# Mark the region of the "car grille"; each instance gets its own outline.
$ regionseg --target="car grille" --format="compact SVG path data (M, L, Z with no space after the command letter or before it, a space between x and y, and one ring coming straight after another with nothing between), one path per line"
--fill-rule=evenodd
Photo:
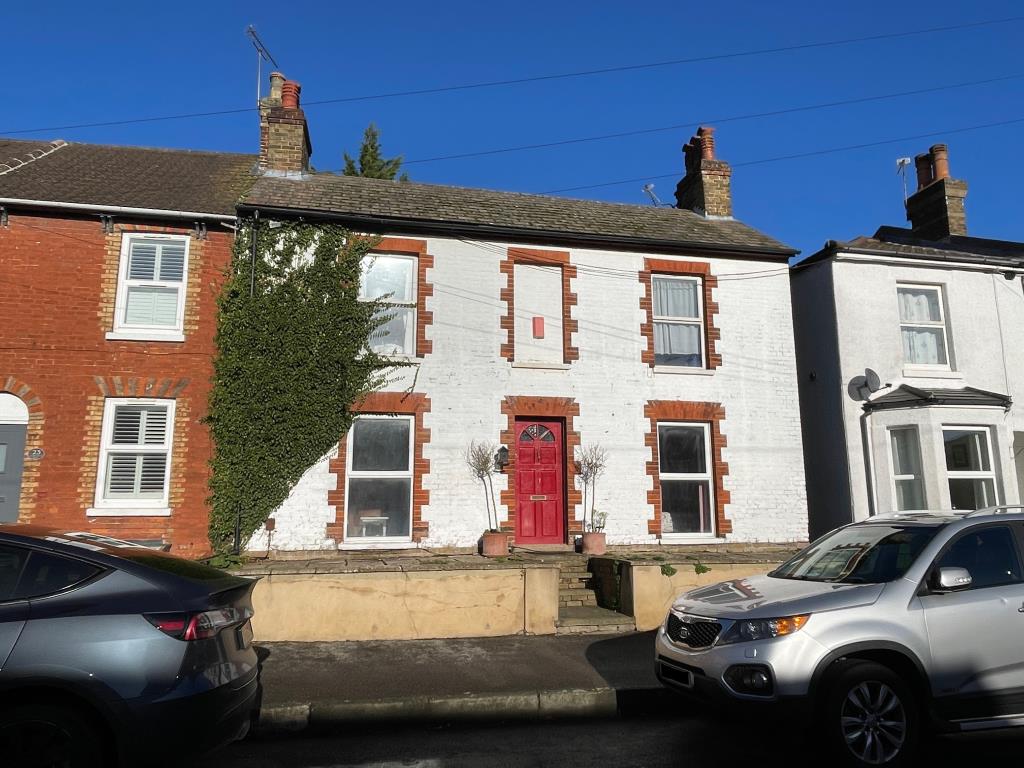
M722 629L721 624L715 621L699 619L689 619L684 621L675 614L670 612L667 628L667 633L672 641L691 648L703 648L711 646L715 641Z

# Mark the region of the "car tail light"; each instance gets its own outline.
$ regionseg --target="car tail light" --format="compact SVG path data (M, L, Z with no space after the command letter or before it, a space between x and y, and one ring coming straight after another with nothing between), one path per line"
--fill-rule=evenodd
M146 619L157 628L169 636L187 641L207 639L215 636L225 628L243 623L252 616L251 610L240 610L233 608L225 608L192 614L154 614L146 615Z

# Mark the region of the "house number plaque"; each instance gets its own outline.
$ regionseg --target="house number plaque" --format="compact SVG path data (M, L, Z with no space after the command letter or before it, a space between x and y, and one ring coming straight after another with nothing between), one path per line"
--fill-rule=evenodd
M26 454L26 458L30 460L39 460L43 458L45 454L44 450L40 448L34 448L29 450Z

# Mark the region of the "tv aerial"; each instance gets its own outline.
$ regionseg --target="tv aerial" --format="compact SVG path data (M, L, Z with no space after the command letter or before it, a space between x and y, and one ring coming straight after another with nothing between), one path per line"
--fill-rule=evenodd
M649 197L653 205L658 206L663 205L657 196L654 192L654 184L649 182L645 184L642 188L644 193Z
M262 89L262 63L267 62L271 64L276 68L280 68L278 64L257 34L254 25L250 24L246 30L246 34L250 39L257 53L257 101L256 105L258 110L260 104Z
M908 198L907 173L912 161L910 157L901 157L896 159L897 174L902 177L904 203Z

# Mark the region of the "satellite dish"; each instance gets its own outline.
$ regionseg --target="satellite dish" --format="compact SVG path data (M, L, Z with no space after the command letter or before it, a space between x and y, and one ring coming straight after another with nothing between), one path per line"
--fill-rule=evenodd
M848 384L847 391L852 400L859 401L865 401L869 399L870 395L877 391L883 386L880 377L874 370L867 368L864 374L852 378Z

